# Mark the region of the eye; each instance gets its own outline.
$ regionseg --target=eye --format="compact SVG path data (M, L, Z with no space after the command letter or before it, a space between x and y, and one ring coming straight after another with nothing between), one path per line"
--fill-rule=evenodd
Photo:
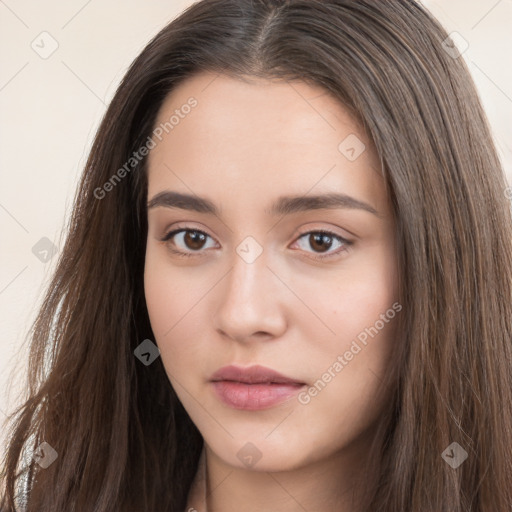
M171 247L171 243L169 243L169 250L174 253L186 257L195 255L194 252L198 253L205 248L205 240L212 237L202 231L195 229L190 229L180 228L167 233L162 240L164 242L172 242L173 245L183 248L181 250L177 250Z
M346 251L348 247L352 245L352 242L332 232L324 230L318 230L314 231L310 231L303 234L297 239L300 240L305 239L307 244L315 250L313 251L320 251L313 257L316 259L322 259L335 257ZM336 251L328 252L332 247L335 241L340 248ZM327 252L327 254L321 254Z
M179 256L187 257L199 255L203 249L212 248L206 246L205 242L209 239L213 240L208 234L198 229L186 228L179 228L168 232L161 241L168 243L170 251ZM324 259L338 256L341 253L345 252L352 242L332 232L324 230L317 230L304 233L297 240L305 239L310 246L314 249L314 259ZM338 245L339 249L335 251L330 251L335 241ZM172 246L178 247L178 249L173 248Z

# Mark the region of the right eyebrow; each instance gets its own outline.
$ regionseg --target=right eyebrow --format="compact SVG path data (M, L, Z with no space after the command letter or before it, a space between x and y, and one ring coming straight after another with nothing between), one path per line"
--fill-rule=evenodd
M207 213L219 216L220 212L216 205L208 199L193 195L178 193L179 192L164 191L157 194L148 202L147 207L149 209L160 207L174 208L195 211L201 213Z

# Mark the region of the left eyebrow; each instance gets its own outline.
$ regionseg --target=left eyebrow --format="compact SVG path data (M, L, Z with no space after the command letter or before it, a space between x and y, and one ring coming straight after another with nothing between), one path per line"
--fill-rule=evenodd
M325 194L312 196L283 196L278 198L276 202L272 204L270 210L266 209L265 213L272 216L282 216L300 212L321 209L356 209L366 211L380 218L381 216L377 210L369 204L345 194L337 193L329 193ZM164 191L155 195L147 204L148 209L159 207L164 207L188 210L220 216L220 209L213 202L206 198L194 195L186 194L170 191Z
M271 207L270 211L266 210L265 212L271 215L287 215L295 213L319 209L356 209L366 211L380 218L380 215L374 207L362 201L342 193L328 193L326 194L311 196L288 196L280 197Z

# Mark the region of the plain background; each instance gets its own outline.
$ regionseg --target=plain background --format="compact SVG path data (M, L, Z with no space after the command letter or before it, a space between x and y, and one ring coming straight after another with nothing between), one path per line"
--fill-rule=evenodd
M0 424L19 402L24 383L28 353L27 335L64 242L62 230L68 220L75 190L95 133L103 114L128 66L157 32L193 1L187 0L152 0L148 1L86 0L31 2L27 0L0 0L0 111L1 115L0 158L1 179L0 202L1 249L0 256ZM493 130L497 146L510 184L512 179L512 70L510 53L512 49L512 0L424 0L424 5L438 18L448 31L459 33L454 38L461 50L467 46L461 58L465 59L479 91ZM41 253L51 244L55 245L56 253ZM6 441L0 433L0 452Z

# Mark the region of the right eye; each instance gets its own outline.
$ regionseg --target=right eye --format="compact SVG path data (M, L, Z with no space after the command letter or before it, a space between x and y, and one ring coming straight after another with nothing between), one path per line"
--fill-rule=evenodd
M191 228L180 228L171 231L165 235L162 241L166 242L171 252L186 257L198 255L202 249L204 249L205 240L212 237L200 230ZM181 249L172 248L177 246Z

